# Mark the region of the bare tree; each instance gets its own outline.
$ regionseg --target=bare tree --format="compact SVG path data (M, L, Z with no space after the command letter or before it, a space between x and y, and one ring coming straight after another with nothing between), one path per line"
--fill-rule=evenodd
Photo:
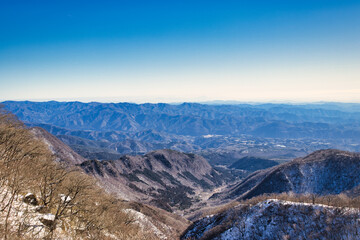
M86 175L78 169L69 169L54 161L54 157L44 142L35 139L31 132L13 115L0 108L0 208L0 212L5 218L1 232L4 239L13 239L15 235L20 236L25 232L31 236L35 236L45 228L36 231L28 228L23 222L19 222L16 230L14 223L10 221L10 217L16 213L15 202L19 203L19 197L30 191L38 196L37 202L43 206L45 213L53 215L53 219L46 226L48 239L59 238L55 234L59 223L68 224L72 228L75 239L79 235L84 235L89 239L106 239L106 234L110 233L123 239L149 239L151 235L145 237L138 227L134 222L134 218L125 209L120 200L106 193L98 187L94 179ZM24 218L34 216L24 211Z
M4 226L4 239L8 239L9 222L9 218L12 213L13 208L13 204L21 192L25 190L24 187L28 185L31 180L30 176L31 172L30 170L32 161L43 154L44 154L44 149L39 141L36 141L33 137L20 121L18 121L12 114L4 114L2 109L1 111L0 118L0 176L2 187L6 186L5 191L2 197L2 212L6 211L6 216Z

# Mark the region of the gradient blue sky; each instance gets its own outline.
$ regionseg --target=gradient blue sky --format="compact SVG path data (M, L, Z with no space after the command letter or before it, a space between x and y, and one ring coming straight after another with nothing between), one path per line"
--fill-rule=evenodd
M189 1L185 0L173 1L68 1L64 0L28 1L2 0L0 4L0 100L52 100L163 102L221 100L258 101L331 101L360 102L360 1L334 1L330 0L316 1L255 1Z

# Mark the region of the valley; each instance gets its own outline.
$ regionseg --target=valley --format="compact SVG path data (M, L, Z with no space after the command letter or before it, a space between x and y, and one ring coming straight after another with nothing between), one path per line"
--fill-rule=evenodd
M148 105L119 104L115 107L130 109L119 123L106 105L77 103L57 103L10 102L4 104L8 109L17 107L17 116L26 123L26 127L19 124L19 131L25 131L44 144L53 157L53 161L64 169L74 169L92 179L103 193L112 201L118 203L134 224L132 229L142 236L147 232L155 239L269 239L269 235L280 238L297 236L306 228L299 239L328 239L335 231L340 240L357 234L359 228L355 220L359 217L360 181L358 174L360 167L360 156L357 152L357 136L349 134L357 132L358 113L315 111L302 107L302 117L314 120L315 116L321 122L311 123L292 120L286 114L286 127L272 129L275 125L268 122L278 122L281 116L274 117L279 110L255 107L247 107L246 113L271 116L249 123L249 119L241 117L245 106L216 106L213 113L207 113L213 106L192 104L172 105L162 104ZM29 217L36 219L43 218L43 214L52 214L52 210L39 214L35 207L30 208L22 200L24 196L16 194L16 209L21 212L30 209ZM312 132L314 125L326 126L327 134L315 139ZM151 122L145 115L152 111L170 114ZM25 220L21 216L12 218L11 224L23 224ZM212 127L207 126L222 119L235 117ZM186 130L183 134L176 128L191 126L192 130ZM261 130L268 133L267 137L254 130L261 125ZM233 132L228 129L236 125L245 125ZM44 226L39 234L46 236L48 227ZM50 111L39 114L52 105L56 114ZM63 217L62 224L70 224L70 219ZM66 236L60 229L54 232L59 236ZM7 124L5 120L3 134L7 136ZM282 111L295 111L287 105ZM291 120L293 126L303 126L303 129L289 127ZM343 220L348 222L347 228L342 225ZM176 115L176 111L183 112L184 116ZM350 124L346 117L351 118L354 123ZM99 108L100 114L91 113ZM179 120L189 115L187 121ZM108 235L109 229L100 233ZM202 123L196 125L193 118ZM310 221L314 223L310 226L305 223ZM164 119L172 118L171 123ZM345 212L344 207L352 208ZM162 128L167 123L166 131ZM74 110L73 116L69 108ZM340 134L338 138L332 135Z

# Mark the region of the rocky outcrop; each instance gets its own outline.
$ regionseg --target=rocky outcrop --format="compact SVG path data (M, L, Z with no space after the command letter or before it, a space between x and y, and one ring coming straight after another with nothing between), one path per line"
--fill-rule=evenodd
M34 206L38 205L38 202L36 197L35 194L31 193L26 194L23 198L23 201L28 204L34 205Z

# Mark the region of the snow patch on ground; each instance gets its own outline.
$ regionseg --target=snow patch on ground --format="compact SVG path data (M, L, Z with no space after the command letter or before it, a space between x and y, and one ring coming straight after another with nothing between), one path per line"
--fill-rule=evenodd
M54 221L55 219L55 215L53 214L47 213L49 214L44 214L40 215L40 218L51 221Z
M269 199L252 206L244 205L239 205L213 216L208 216L194 223L182 239L199 239L205 236L214 239L228 240L243 239L255 239L259 240L264 239L320 239L324 240L329 239L359 239L358 233L360 232L360 216L359 209L349 208L340 208L317 204L301 203L273 199Z
M166 236L159 228L160 227L161 229L166 231L169 230L169 227L164 224L160 223L157 223L161 225L159 226L155 226L155 224L150 220L152 219L142 213L132 209L125 209L124 211L127 213L131 214L135 219L136 223L145 231L149 230L153 232L158 237L161 239L168 239Z

